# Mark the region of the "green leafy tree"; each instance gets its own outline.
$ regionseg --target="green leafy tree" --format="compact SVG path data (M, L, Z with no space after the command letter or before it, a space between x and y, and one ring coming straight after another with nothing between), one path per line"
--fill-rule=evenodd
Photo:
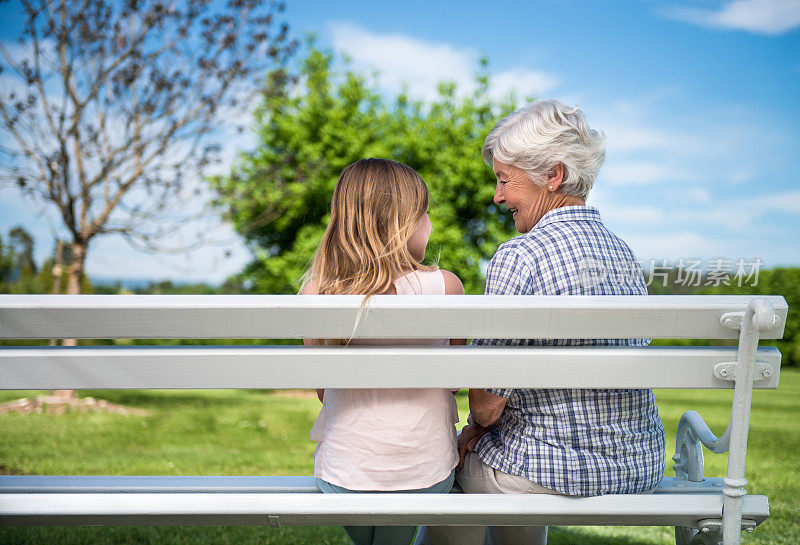
M339 174L348 164L365 157L381 157L403 162L418 171L430 189L430 214L434 227L426 258L460 275L468 293L480 293L483 288L482 263L491 257L499 244L515 235L510 218L493 206L494 177L481 158L480 151L484 138L495 122L514 107L513 99L500 103L489 98L489 80L482 60L473 94L459 99L454 83L440 83L438 98L428 105L411 99L404 93L390 101L380 95L374 82L348 68L335 70L333 54L315 49L312 44L303 61L298 81L290 81L281 71L272 72L254 119L258 142L254 151L243 153L229 175L209 180L218 194L217 202L256 256L237 279L260 293L294 293L321 237L329 217L330 197Z
M34 241L32 236L21 226L17 226L9 231L9 240L16 257L16 262L21 274L36 274L36 267L33 255L34 251Z
M16 226L8 231L7 243L0 240L0 288L1 292L22 293L36 293L36 285L37 268L33 257L34 251L34 239L22 226Z
M3 242L2 236L0 236L0 293L3 293L7 291L9 282L11 281L11 276L14 269L15 256L13 251L13 247L8 244Z

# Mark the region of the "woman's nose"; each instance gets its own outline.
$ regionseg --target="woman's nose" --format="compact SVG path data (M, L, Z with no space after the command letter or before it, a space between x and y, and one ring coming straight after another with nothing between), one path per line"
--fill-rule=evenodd
M496 186L493 200L495 204L499 205L505 202L503 193L503 189L502 184L498 183L497 182Z

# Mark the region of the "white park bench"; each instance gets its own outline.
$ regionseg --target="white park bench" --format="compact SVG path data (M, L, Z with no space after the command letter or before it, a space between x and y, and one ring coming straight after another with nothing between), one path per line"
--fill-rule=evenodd
M781 339L788 309L784 297L714 296L376 296L370 302L355 331L355 338L667 338L738 339L738 346L713 347L433 347L172 346L0 347L0 389L316 388L481 387L556 388L734 388L730 422L723 436L715 437L698 414L690 410L680 419L674 462L676 477L666 477L653 494L578 498L552 495L390 494L322 495L311 477L249 476L0 476L0 525L675 525L677 543L740 543L741 529L750 530L769 516L767 497L746 494L744 473L752 388L777 389L781 354L775 347L758 347L759 339ZM0 339L215 338L348 338L353 334L361 296L112 296L4 295L0 297ZM729 452L726 478L703 477L703 445L715 453Z

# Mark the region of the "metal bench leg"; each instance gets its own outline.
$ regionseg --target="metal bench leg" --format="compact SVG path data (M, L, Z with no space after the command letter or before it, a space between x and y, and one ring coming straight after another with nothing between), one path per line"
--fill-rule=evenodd
M779 319L771 305L766 299L758 298L751 301L743 315L723 316L722 325L740 330L731 418L724 434L718 438L713 434L697 412L689 411L682 416L678 428L674 468L677 476L693 481L701 481L703 477L703 461L702 444L715 453L728 452L728 464L723 491L724 495L722 521L699 521L698 528L676 527L676 541L678 545L704 545L709 544L740 545L742 528L752 531L753 521L742 521L742 499L746 492L744 488L747 482L744 476L753 382L755 373L756 355L760 332L774 327Z
M744 314L741 325L737 359L736 376L730 425L731 433L727 472L723 491L725 495L723 507L722 530L724 545L739 545L741 540L742 520L742 499L746 492L743 487L748 483L744 476L753 382L754 378L756 353L760 331L774 327L777 316L767 299L759 298L750 302Z

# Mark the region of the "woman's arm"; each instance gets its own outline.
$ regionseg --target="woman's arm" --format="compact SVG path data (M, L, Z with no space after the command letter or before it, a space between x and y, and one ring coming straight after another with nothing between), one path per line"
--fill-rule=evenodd
M451 272L443 269L441 269L444 278L445 288L445 294L450 295L464 295L464 290L463 285L458 276ZM466 339L450 339L450 345L452 346L457 345L462 346L466 345Z
M312 281L301 289L300 295L314 295L318 293L317 289L317 285L316 281ZM303 338L303 344L307 346L313 345L317 345L321 344L319 339L311 339ZM316 389L317 396L322 403L324 394L324 389Z
M490 262L486 275L485 295L527 295L535 293L532 269L534 265L528 257L518 254L514 242L502 244ZM474 422L485 429L497 423L507 403L514 390L507 388L491 388L487 389L469 389L469 396L470 411ZM520 344L522 341L518 339L473 339L472 344L479 346L504 346Z

